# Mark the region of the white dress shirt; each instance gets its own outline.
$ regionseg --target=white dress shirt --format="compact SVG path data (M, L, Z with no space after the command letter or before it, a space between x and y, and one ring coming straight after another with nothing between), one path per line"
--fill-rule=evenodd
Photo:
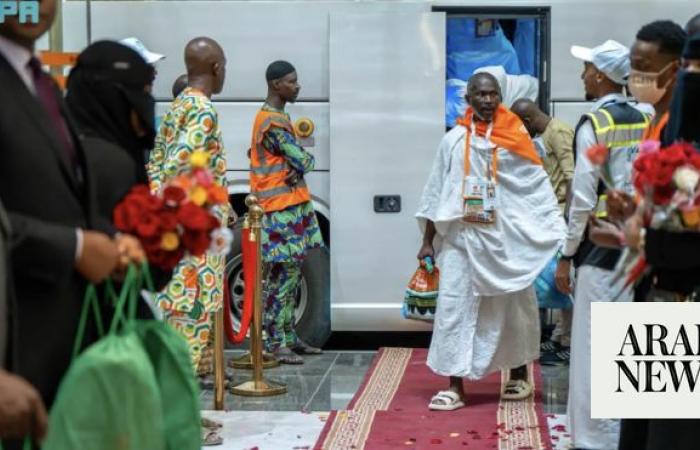
M577 131L575 145L576 163L572 186L572 196L569 213L567 237L562 250L562 256L573 256L582 242L590 213L595 209L598 201L598 195L597 191L601 175L600 168L594 166L586 156L586 150L597 143L597 141L593 127L590 121L586 121ZM595 102L591 111L595 111L608 104L615 103L627 103L627 99L623 94L616 93L607 95Z
M0 52L14 69L24 83L30 91L30 92L35 93L35 88L32 71L28 64L33 56L32 52L24 47L0 35Z

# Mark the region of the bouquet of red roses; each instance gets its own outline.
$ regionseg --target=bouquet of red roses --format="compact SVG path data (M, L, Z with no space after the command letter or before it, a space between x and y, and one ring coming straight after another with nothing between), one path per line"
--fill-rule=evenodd
M662 149L658 141L645 141L640 144L640 152L633 164L633 182L638 195L642 200L638 211L641 215L641 226L674 231L691 230L700 231L700 157L697 149L689 143L678 142ZM649 269L644 255L640 252L628 250L623 258L626 277L625 286L631 285L641 278Z
M637 191L644 200L644 205L647 211L647 224L654 228L673 230L700 230L700 190L698 184L700 180L700 153L693 145L683 142L679 142L664 148L654 141L644 141L640 147L640 153L634 163L634 184Z
M224 256L228 252L232 238L232 232L213 215L214 208L221 207L229 201L226 189L214 183L213 177L206 169L208 155L204 152L195 152L191 158L192 171L174 178L157 194L152 193L146 185L135 186L116 207L113 214L114 222L118 230L135 236L140 240L150 264L166 270L172 269L187 254L201 257L207 251Z

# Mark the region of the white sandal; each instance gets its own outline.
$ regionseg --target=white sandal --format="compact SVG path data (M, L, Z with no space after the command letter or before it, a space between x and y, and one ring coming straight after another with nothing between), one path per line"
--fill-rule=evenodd
M458 394L452 391L439 391L436 395L432 397L429 407L430 410L445 411L451 411L462 408L466 405L465 404Z
M530 397L533 393L533 388L532 384L527 381L523 380L508 380L505 385L503 391L501 395L502 400L523 400Z

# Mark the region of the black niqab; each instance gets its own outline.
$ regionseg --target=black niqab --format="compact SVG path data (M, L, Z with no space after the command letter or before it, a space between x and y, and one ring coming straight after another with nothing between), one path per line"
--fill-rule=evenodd
M82 133L98 137L113 143L124 149L137 163L138 168L144 166L146 156L145 152L153 147L155 135L155 100L145 89L152 82L153 68L144 61L138 53L123 45L110 41L100 41L89 46L80 55L76 65L71 72L68 81L66 102ZM131 111L136 112L146 133L143 137L138 137L131 124ZM138 177L144 181L145 169Z

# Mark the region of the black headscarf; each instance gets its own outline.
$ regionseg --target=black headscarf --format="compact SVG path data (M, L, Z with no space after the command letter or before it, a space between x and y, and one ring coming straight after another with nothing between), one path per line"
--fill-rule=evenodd
M81 131L87 135L95 136L113 143L124 149L137 162L137 166L142 167L145 163L145 152L153 147L155 135L155 99L144 89L152 83L154 70L140 55L128 47L112 41L100 41L90 45L79 55L76 65L71 71L68 81L66 102ZM131 124L131 110L136 112L146 133L144 137L138 137Z
M700 145L700 73L689 72L681 69L678 74L670 107L669 121L664 131L663 144L668 145L678 140L682 140ZM683 55L684 59L700 59L700 34L696 34L687 40Z

